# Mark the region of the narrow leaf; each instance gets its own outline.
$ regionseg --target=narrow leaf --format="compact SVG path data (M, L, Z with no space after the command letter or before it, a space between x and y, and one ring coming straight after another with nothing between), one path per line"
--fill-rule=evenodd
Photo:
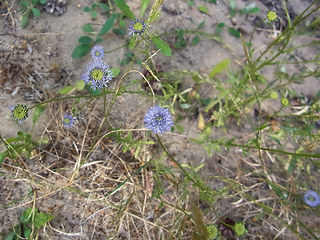
M83 90L85 86L85 82L82 80L78 80L76 83L76 89L79 91Z
M42 113L45 109L45 105L39 105L38 107L37 105L33 114L33 123L36 123L39 119Z
M202 5L201 5L197 7L199 8L198 9L199 11L208 15L210 15L210 13L206 6Z
M67 86L65 87L58 91L60 92L57 92L63 95L65 95L72 91L75 87L73 86Z
M210 78L214 77L215 75L220 73L227 68L230 62L230 59L225 59L221 61L221 62L214 66L209 75Z
M72 58L80 58L86 55L90 52L91 48L91 45L87 44L80 44L76 46L71 55Z
M3 160L8 154L7 150L5 151L0 153L0 165L1 167L1 163L3 162Z
M99 33L100 36L105 34L106 33L113 27L114 23L114 18L112 15L111 17L107 19L105 23L101 29Z
M115 34L119 35L123 35L122 36L126 34L125 30L124 30L120 28L113 28L112 30Z
M197 35L194 37L193 38L191 42L191 46L192 44L193 46L198 44L200 40L199 36Z
M150 2L150 0L142 0L142 2L140 8L140 18L142 18L144 14L144 13L146 10Z
M172 56L172 52L170 46L160 38L158 37L154 37L153 36L152 41L157 48L159 48L162 53L167 56Z
M236 29L232 27L228 27L228 30L231 35L237 38L240 38L240 32L236 30Z
M116 5L123 13L123 14L132 20L135 20L135 18L129 7L124 0L114 0L114 1Z
M30 12L31 11L27 11L22 17L21 22L21 27L23 28L27 25L28 19Z

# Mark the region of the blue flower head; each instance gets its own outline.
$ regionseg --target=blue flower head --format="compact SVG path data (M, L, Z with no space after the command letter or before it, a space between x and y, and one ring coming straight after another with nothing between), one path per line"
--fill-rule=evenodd
M63 116L63 127L67 129L71 128L72 127L73 127L75 120L75 119L72 115L66 114Z
M320 199L319 195L315 192L311 190L309 190L305 192L303 199L305 203L311 207L317 207L320 203Z
M144 117L144 121L147 129L151 130L156 134L161 134L170 130L174 123L172 120L172 117L168 109L163 107L157 106L153 107L151 107Z
M85 81L85 84L89 85L95 90L97 89L95 88L101 89L104 87L106 87L110 80L114 77L109 69L108 65L101 59L95 59L86 67L85 72L81 75L81 79Z
M129 31L130 31L129 34L130 35L134 36L135 34L139 35L144 32L146 28L146 23L145 25L144 21L136 19L137 20L132 21L131 26L130 24Z
M104 57L104 51L103 46L99 45L95 45L92 49L91 52L92 58L95 60L103 59Z
M24 105L22 104L18 104L15 106L10 105L9 107L10 109L12 114L11 115L20 125L24 119L25 120L28 116L28 108Z

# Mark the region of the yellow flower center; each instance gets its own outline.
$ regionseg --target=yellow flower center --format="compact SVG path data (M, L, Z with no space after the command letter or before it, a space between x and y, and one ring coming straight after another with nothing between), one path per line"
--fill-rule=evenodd
M133 27L135 31L142 31L144 27L145 26L141 23L139 22L135 22L137 23L134 23Z
M209 239L218 239L220 235L219 233L220 233L216 225L208 225L207 228L207 230L209 234Z
M14 109L13 114L14 118L20 120L18 119L22 119L26 117L27 117L27 110L22 106L18 106Z
M277 17L277 14L275 12L271 11L269 11L267 15L267 19L271 22L275 21Z
M70 123L70 119L66 118L65 117L64 121L66 124Z
M243 223L236 223L234 227L234 230L238 236L239 236L243 235L246 231L246 229Z
M104 74L103 70L99 69L93 69L90 74L90 75L93 79L97 81L101 81L104 75Z

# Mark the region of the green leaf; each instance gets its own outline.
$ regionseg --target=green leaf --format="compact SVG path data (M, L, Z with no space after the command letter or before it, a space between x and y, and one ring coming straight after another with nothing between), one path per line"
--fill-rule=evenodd
M91 8L87 6L85 7L84 7L83 11L86 12L90 12L91 10Z
M42 4L46 4L47 2L47 0L40 0L41 5Z
M85 85L85 89L92 95L93 95L93 96L102 94L100 90L99 89L93 90L89 85Z
M35 124L39 119L42 113L45 109L45 105L38 105L38 107L37 105L33 114L33 123Z
M34 219L34 225L36 228L40 228L46 225L46 223L53 219L54 217L54 215L49 214L42 212L38 212L40 213L37 213Z
M126 34L125 30L124 30L120 28L114 28L112 29L114 33L118 35L122 35L122 36Z
M22 214L20 218L20 220L24 223L30 222L32 219L32 215L33 207L29 207L31 208L26 209ZM35 215L38 211L38 210L36 207L34 210Z
M235 28L231 27L228 27L228 30L231 35L237 38L240 38L240 32L238 32Z
M81 36L78 40L79 43L84 44L89 44L93 42L93 39L87 36Z
M91 24L87 24L83 27L83 31L87 33L93 32L93 28Z
M28 8L30 4L30 3L25 0L21 0L20 3L21 6L25 8Z
M107 19L105 23L101 29L99 33L100 36L105 34L106 33L113 27L114 23L114 18L112 15L111 17Z
M103 42L103 38L99 37L96 38L96 43L100 43Z
M198 26L197 29L199 30L204 26L205 22L206 21L202 21Z
M193 46L198 44L200 40L199 36L197 35L195 36L194 36L191 42L192 47Z
M291 160L288 168L287 171L287 172L290 176L293 172L294 171L297 160L298 160L296 156L294 156Z
M225 59L221 61L221 62L214 66L209 75L210 78L214 77L215 75L220 73L227 68L230 62L230 59Z
M125 21L124 21L120 19L119 21L119 25L121 28L125 28Z
M11 232L7 237L5 240L14 240L16 236L17 235L13 232Z
M142 2L140 8L140 18L142 18L144 14L144 13L146 10L150 2L150 0L142 0Z
M132 20L135 20L135 18L129 7L124 0L114 0L114 1L116 5L123 13L123 14Z
M86 55L90 52L91 48L91 45L85 44L80 44L76 46L71 55L72 58L80 58Z
M21 27L24 28L27 24L30 12L29 9L28 12L27 10L23 16L22 15L21 23Z
M60 92L57 92L63 95L65 95L72 91L75 87L73 86L67 86L65 87L58 91Z
M105 10L107 13L110 9L111 8L107 5L103 3L99 3L101 4L99 5L101 9Z
M120 72L120 69L118 68L112 68L109 70L113 73L111 74L116 77Z
M152 41L157 48L159 48L162 53L167 56L172 56L172 52L170 46L160 38L158 37L152 37Z
M23 232L25 239L29 239L30 235L31 235L31 231L32 231L30 227L26 224L23 224Z
M257 7L252 7L254 8L251 8L246 12L251 13L255 13L260 11L261 10Z
M3 162L3 160L8 154L7 150L5 151L0 153L0 165L1 167L1 163Z
M96 19L97 17L97 12L95 11L91 11L91 14L92 18Z
M198 8L199 11L208 15L210 15L210 13L206 6L202 5L199 5Z
M85 82L82 80L78 80L76 83L76 89L79 91L83 90L85 86Z
M32 8L32 12L34 16L35 17L39 17L40 15L40 10L36 8Z

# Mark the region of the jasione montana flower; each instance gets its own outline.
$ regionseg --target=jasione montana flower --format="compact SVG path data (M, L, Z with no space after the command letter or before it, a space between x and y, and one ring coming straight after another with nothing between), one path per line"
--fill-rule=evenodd
M168 109L163 107L157 106L153 107L151 107L144 117L144 121L147 129L151 130L156 134L161 134L170 130L174 123L172 120L172 117Z
M114 77L109 69L108 65L101 59L95 59L86 67L85 72L81 75L81 79L85 81L85 84L90 85L95 91L98 87L98 89L102 89L103 87L107 87L107 85L112 78Z

